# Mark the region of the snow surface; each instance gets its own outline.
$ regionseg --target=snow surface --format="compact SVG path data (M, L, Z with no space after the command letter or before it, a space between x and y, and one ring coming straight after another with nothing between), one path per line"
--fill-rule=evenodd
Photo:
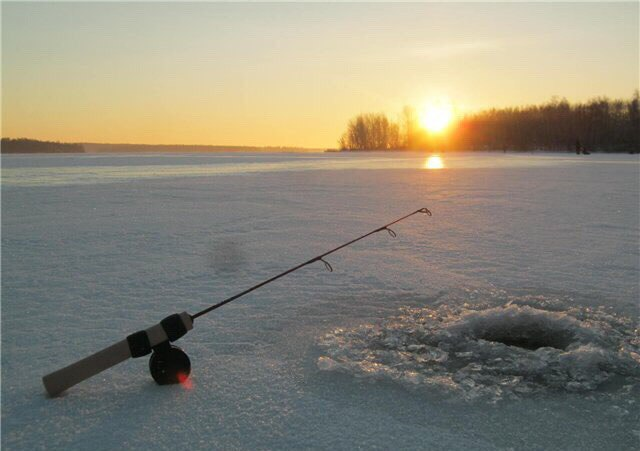
M634 449L640 445L638 367L639 238L640 162L631 155L443 154L444 170L426 170L424 154L361 154L65 155L2 156L2 448L7 449L112 449L116 448L195 449L369 448L376 449ZM59 399L45 397L41 376L98 350L175 312L198 310L390 220L425 205L434 217L416 216L394 227L397 239L381 233L328 258L336 271L327 273L322 264L310 266L198 320L193 331L177 342L192 358L190 386L157 387L148 376L146 358L130 360L69 390Z

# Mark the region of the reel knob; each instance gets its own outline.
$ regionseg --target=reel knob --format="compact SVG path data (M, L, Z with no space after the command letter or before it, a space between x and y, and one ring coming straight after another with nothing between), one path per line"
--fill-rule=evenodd
M167 342L155 347L149 361L149 368L151 375L156 383L160 385L176 384L183 382L189 377L191 370L191 365L189 356L180 348Z

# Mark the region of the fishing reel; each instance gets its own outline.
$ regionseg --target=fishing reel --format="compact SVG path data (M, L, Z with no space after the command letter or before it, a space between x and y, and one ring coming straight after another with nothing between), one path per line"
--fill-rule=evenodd
M191 363L187 354L179 347L171 343L184 335L192 326L192 320L187 313L172 315L162 320L159 325L166 338L155 345L151 344L150 330L140 331L127 337L132 357L138 357L151 354L149 361L149 370L154 381L159 385L166 385L182 383L187 380L191 372Z
M191 371L191 363L187 354L179 347L171 344L167 341L159 345L154 348L149 361L149 370L154 381L159 385L165 385L182 383L188 379Z
M170 343L182 337L192 326L192 319L188 314L183 313L169 316L161 321L159 325L149 329L137 332L128 336L127 341L131 356L135 358L151 354L149 362L149 371L154 381L159 385L166 385L182 383L188 379L191 371L191 363L187 354L179 347Z

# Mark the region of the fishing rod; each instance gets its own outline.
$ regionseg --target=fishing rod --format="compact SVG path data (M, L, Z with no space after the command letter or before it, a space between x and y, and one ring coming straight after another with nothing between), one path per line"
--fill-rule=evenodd
M315 262L322 262L328 271L333 272L333 266L324 258L371 235L386 230L392 238L397 236L391 226L419 213L433 215L427 208L421 208L374 230L278 274L243 291L191 315L186 312L170 315L152 327L131 334L124 339L100 351L70 365L46 375L42 378L45 389L51 397L56 396L73 386L89 378L130 358L136 358L152 354L149 363L149 370L154 381L160 385L174 384L183 382L189 377L191 370L190 359L184 351L171 343L177 340L193 329L194 320L276 280Z

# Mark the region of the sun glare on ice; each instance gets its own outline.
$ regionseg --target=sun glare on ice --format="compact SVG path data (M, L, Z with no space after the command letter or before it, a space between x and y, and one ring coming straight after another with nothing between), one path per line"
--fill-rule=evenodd
M440 169L444 168L444 164L441 157L437 155L433 155L429 157L428 157L426 161L425 160L424 168L427 169Z

